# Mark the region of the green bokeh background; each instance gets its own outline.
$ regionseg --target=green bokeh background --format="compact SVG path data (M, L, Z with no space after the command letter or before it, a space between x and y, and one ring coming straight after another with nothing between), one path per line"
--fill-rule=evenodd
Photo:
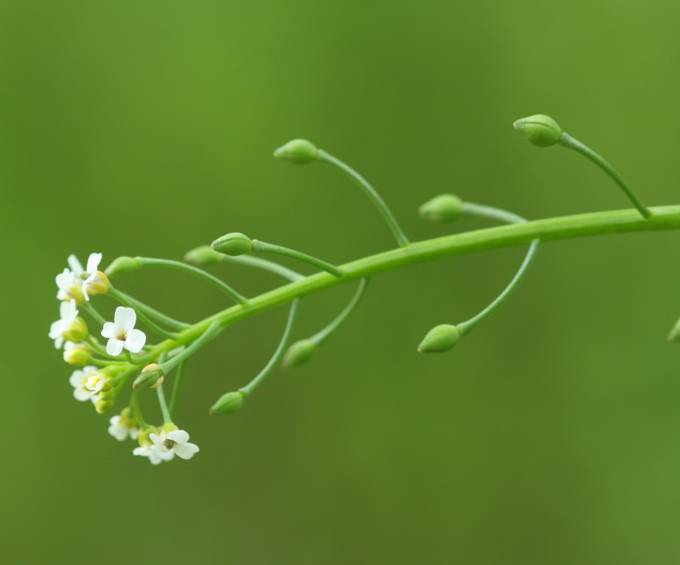
M419 357L414 346L433 324L469 317L501 289L522 257L521 249L497 251L414 267L375 278L364 304L321 353L301 370L277 373L237 417L210 418L206 409L218 395L247 381L263 365L279 337L286 313L281 308L233 327L192 363L176 419L203 449L195 459L154 468L106 435L107 418L72 400L66 368L46 337L56 311L54 277L70 252L180 257L188 249L234 229L341 262L391 247L390 235L369 202L341 176L327 167L295 167L272 160L271 150L292 137L306 136L351 163L373 180L413 238L448 233L419 220L415 210L428 197L447 190L535 218L627 206L623 197L603 175L583 159L562 150L538 150L519 139L509 124L518 116L544 111L608 156L650 204L678 203L680 5L669 0L540 2L398 2L392 1L298 2L169 1L113 2L3 0L0 9L0 235L4 252L0 419L2 427L0 561L9 564L219 563L256 564L609 564L674 563L680 561L680 352L663 341L680 310L676 233L636 234L549 244L510 303L448 356ZM197 319L225 306L224 298L181 274L154 272L120 280L123 288L181 317ZM304 301L298 338L318 330L347 299L352 289L344 287ZM264 274L224 267L216 271L249 294L280 283Z

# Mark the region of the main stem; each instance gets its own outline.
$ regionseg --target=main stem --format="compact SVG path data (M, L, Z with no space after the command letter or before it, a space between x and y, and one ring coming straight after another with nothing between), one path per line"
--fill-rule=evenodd
M164 341L153 349L151 354L156 355L193 341L215 322L223 327L236 321L290 302L294 300L359 278L445 257L499 248L525 245L538 238L543 242L614 233L645 231L680 230L680 205L652 208L653 214L650 219L641 218L637 210L632 209L590 213L552 218L478 230L412 243L408 245L356 260L341 266L343 277L339 278L325 272L312 275L262 294L249 300L247 304L233 306L199 322L180 333L176 339Z

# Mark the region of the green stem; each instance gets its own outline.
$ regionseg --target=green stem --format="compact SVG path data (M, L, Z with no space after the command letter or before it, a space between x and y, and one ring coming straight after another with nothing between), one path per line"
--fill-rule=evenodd
M165 397L162 384L156 387L157 396L159 403L164 423L165 424L171 423L172 421Z
M368 284L368 278L364 278L360 280L358 287L350 301L335 319L324 328L309 338L313 342L317 345L321 345L344 321L351 313L359 303L364 294Z
M253 250L256 252L265 252L278 254L294 258L307 263L320 269L328 272L337 277L342 277L342 272L333 265L325 261L294 249L257 240L252 240Z
M391 211L383 199L367 180L350 166L323 150L319 150L319 157L321 161L332 165L338 168L356 182L364 191L376 206L383 217L394 236L399 246L403 247L409 244L409 240L405 234Z
M168 360L161 363L160 366L164 375L168 375L172 370L179 366L183 362L194 354L202 347L216 337L222 330L222 326L216 322L211 324L189 345L182 351Z
M535 239L531 243L528 251L520 267L514 276L505 288L494 300L475 316L457 325L462 334L469 332L476 325L486 318L505 302L519 283L534 258L541 240ZM526 219L509 211L493 207L467 202L463 204L463 212L466 214L484 218L495 219L507 223L526 223Z
M87 312L90 317L91 317L98 323L102 326L106 323L106 321L103 316L99 314L99 312L95 309L93 305L88 302L84 302L79 306Z
M177 339L163 342L152 349L151 355L155 356L190 342L203 333L213 324L223 327L302 297L361 278L451 256L528 244L536 238L543 242L616 233L651 231L680 230L680 206L653 207L653 216L648 220L642 219L636 210L620 210L564 216L476 230L413 243L405 247L390 250L353 261L342 266L343 278L338 278L324 272L315 274L264 293L249 300L248 304L234 306L217 313L195 324L181 333Z
M294 281L303 279L305 276L290 269L272 261L248 255L234 256L230 256L225 254L221 254L221 262L248 266L265 270L278 275L289 280Z
M173 384L173 388L169 408L169 413L172 415L174 412L177 400L179 395L185 363L180 363L177 367L175 374Z
M272 373L274 369L279 363L287 347L292 329L295 321L299 300L294 300L291 306L285 329L282 337L274 353L266 365L252 381L238 390L246 396L250 396L257 387Z
M177 320L168 316L152 307L120 290L116 289L117 293L131 304L133 308L139 311L143 311L148 317L153 319L159 323L164 324L173 330L180 331L190 326L190 324Z
M612 165L596 152L581 142L565 132L560 136L560 144L565 147L572 149L576 151L587 158L605 172L623 191L644 218L649 219L652 215L650 209L643 205L629 186L625 182Z
M146 326L157 334L164 338L175 339L176 334L166 330L160 326L147 315L145 311L139 308L135 308L135 302L129 299L127 295L119 291L111 285L109 291L110 296L122 304L135 310L138 317Z
M229 296L237 303L243 305L247 303L247 299L230 286L209 273L191 265L177 261L155 258L137 257L142 266L159 267L165 267L186 272L210 282Z

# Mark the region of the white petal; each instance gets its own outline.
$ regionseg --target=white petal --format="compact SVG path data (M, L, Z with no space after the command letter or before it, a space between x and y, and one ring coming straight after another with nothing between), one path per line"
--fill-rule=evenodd
M87 273L93 273L97 271L102 259L102 253L92 253L89 257L87 263Z
M57 321L52 323L50 327L49 336L50 339L55 339L61 336L64 330L64 325L61 319Z
M61 336L60 336L55 339L55 349L61 349L62 346L64 342L64 338Z
M119 356L123 352L124 342L115 338L111 338L107 343L106 350L109 355L115 357Z
M149 448L145 446L144 447L140 446L133 449L133 455L140 456L148 457L149 455Z
M57 285L59 289L65 290L70 287L73 279L71 272L66 268L62 273L58 274L55 279Z
M72 321L76 318L78 314L78 310L75 301L71 300L60 303L60 316L62 320L67 321Z
M115 335L116 331L116 327L114 323L110 322L106 322L103 326L101 333L102 336L106 338L111 338Z
M127 338L125 342L125 348L132 353L137 353L142 350L146 342L146 337L145 333L140 330L136 329L132 329L128 334Z
M80 387L76 387L74 390L74 398L79 401L86 401L91 399L92 397L91 393Z
M115 324L117 328L127 331L133 329L136 323L136 312L132 308L122 307L118 307L115 312L114 319Z
M185 443L183 444L176 444L174 447L174 451L177 455L179 457L186 460L190 459L199 451L199 447L192 443Z
M71 386L75 387L83 383L84 379L85 379L85 375L84 371L79 370L75 371L74 371L69 379L69 382Z
M67 260L71 270L74 274L78 276L83 273L82 265L79 261L75 255L70 255Z
M186 431L177 429L179 430L174 430L167 433L166 436L169 439L177 443L185 443L189 440L190 436Z

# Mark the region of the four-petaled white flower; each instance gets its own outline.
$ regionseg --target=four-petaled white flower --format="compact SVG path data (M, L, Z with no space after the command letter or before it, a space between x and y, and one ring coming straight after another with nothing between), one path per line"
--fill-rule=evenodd
M59 349L63 346L65 339L64 334L70 330L71 326L78 316L78 310L75 301L71 300L70 301L62 302L60 306L60 319L53 323L50 328L49 337L54 340L55 348Z
M146 335L140 330L134 328L136 321L136 313L132 308L118 307L115 312L114 318L114 322L105 322L101 335L109 340L106 349L108 354L115 357L121 354L124 349L132 353L137 353L142 350L146 342Z
M130 426L128 418L122 418L119 414L110 419L110 424L108 430L109 434L119 441L124 441L129 437L134 440L139 436L139 429L135 426Z
M165 461L170 461L174 456L174 452L168 450L164 448L160 441L160 436L151 433L149 437L152 443L137 447L133 451L133 455L147 457L153 465L157 465Z
M97 374L97 367L91 366L87 366L80 370L76 370L70 378L70 383L74 388L73 394L76 400L83 401L91 400L94 404L99 398L87 384L94 384L94 382L90 379Z
M186 460L190 459L199 451L199 447L195 444L189 442L190 436L185 430L176 429L169 431L162 430L159 434L153 433L149 434L150 444L135 448L132 454L148 457L151 463L155 465L159 464L164 461L169 461L173 459L175 455Z
M82 297L89 301L88 289L98 281L98 268L102 258L102 254L98 253L91 253L88 258L87 264L85 270L75 255L70 255L67 260L70 268L66 269L56 277L56 282L59 289L57 296L59 300L83 299Z

